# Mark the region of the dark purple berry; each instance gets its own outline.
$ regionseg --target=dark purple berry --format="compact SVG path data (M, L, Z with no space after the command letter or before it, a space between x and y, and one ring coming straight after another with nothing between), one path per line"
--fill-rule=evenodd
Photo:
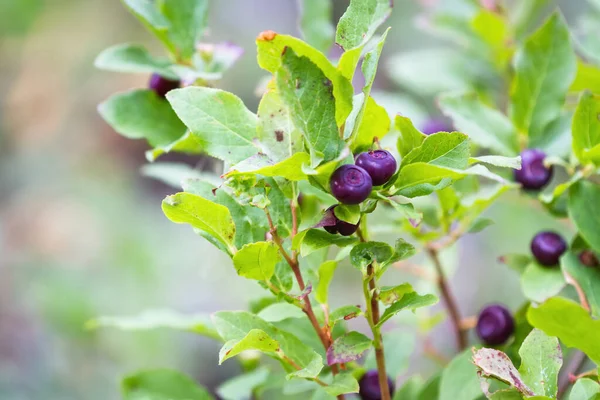
M335 170L330 179L330 186L333 196L339 201L344 204L358 204L367 199L371 192L372 188L372 180L369 174L362 168L355 165L346 164L341 166Z
M544 159L546 158L546 154L542 151L538 149L526 149L521 152L521 170L514 170L514 174L515 180L521 184L523 188L530 190L539 190L549 182L553 173L553 168L544 166Z
M362 377L359 381L359 395L362 400L381 400L381 391L378 378L378 370L368 370ZM390 394L392 397L395 390L394 383L389 377L387 377Z
M514 320L509 310L505 307L501 305L491 305L484 308L479 314L476 329L479 338L487 345L499 345L504 343L514 333Z
M590 250L583 250L579 255L579 259L582 264L588 267L596 267L600 266L600 262L594 253Z
M343 236L350 236L355 233L358 228L358 224L355 225L345 221L338 219L335 215L334 210L337 205L333 205L325 211L325 216L322 222L326 220L327 224L322 226L328 233L335 234L339 233ZM333 225L330 224L333 223Z
M451 126L445 121L441 119L434 119L429 120L424 123L421 130L424 134L428 135L442 131L449 132L453 130Z
M531 251L538 263L545 266L554 266L558 264L561 256L567 249L567 244L563 238L559 234L548 231L537 233L531 242Z
M385 184L394 174L396 172L397 164L395 159L391 153L385 150L376 150L360 153L355 160L355 165L363 168L371 177L373 185L377 186Z
M151 77L149 83L149 89L155 92L159 97L165 97L168 92L172 90L180 87L180 81L176 80L171 80L164 77L158 74L154 73Z

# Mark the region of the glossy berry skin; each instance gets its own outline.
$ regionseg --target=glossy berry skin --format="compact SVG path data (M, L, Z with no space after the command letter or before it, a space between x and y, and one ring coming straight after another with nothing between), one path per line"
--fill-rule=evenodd
M551 179L553 174L553 168L544 166L544 159L546 158L546 154L542 151L538 149L526 149L521 152L522 165L520 170L515 170L514 173L515 180L521 184L524 189L531 190L538 190L545 186Z
M378 379L378 370L368 370L362 377L359 381L359 395L362 400L381 400L381 392ZM387 376L390 395L393 396L394 390L394 384L392 380Z
M347 164L341 166L335 170L330 179L330 186L333 196L342 203L351 205L358 204L367 199L371 192L373 184L370 175L361 167L354 165Z
M451 126L442 119L430 119L424 123L421 129L422 133L428 135L442 131L449 132L453 130Z
M355 158L355 164L367 171L371 178L374 186L379 186L384 184L396 173L397 163L395 159L391 153L385 150L375 150L361 153Z
M560 235L554 232L544 231L535 235L531 242L531 251L538 263L544 266L554 266L558 264L561 256L567 249L567 243Z
M172 80L165 78L158 74L154 73L151 77L149 83L149 89L153 91L160 97L165 97L168 92L172 90L180 87L180 81L176 80Z
M476 329L479 338L488 346L499 345L505 343L514 331L514 320L509 310L504 306L496 304L485 307L479 314Z

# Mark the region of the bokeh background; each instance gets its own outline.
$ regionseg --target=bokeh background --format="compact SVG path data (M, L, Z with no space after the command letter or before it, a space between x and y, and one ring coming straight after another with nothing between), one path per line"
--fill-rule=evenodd
M121 42L138 42L161 54L161 48L117 0L0 0L0 400L61 399L119 399L118 377L142 368L171 367L183 370L211 389L238 372L234 361L216 368L219 344L202 337L168 331L128 333L108 329L95 331L84 329L85 322L99 315L130 315L149 308L170 308L184 312L211 312L223 309L245 309L249 300L265 294L256 283L237 277L229 259L186 227L170 223L160 211L160 199L176 190L141 175L146 143L121 138L98 116L96 105L114 92L147 85L147 76L115 74L93 69L94 58L102 49ZM569 226L560 226L524 196L509 194L488 214L497 222L483 233L463 239L457 250L444 255L449 268L457 270L451 282L464 315L474 315L483 304L500 301L517 310L522 302L517 275L495 260L503 253L526 252L530 238L538 229L551 228L570 233ZM451 47L441 40L420 31L423 7L434 3L456 11L469 0L396 0L375 94L395 111L413 117L417 123L437 113L431 89L419 85L439 78L434 65L448 60L418 58L416 50ZM254 90L264 74L255 63L254 38L265 29L298 35L296 0L214 0L210 16L209 42L231 41L245 48L245 55L218 85L240 96L253 111L259 102ZM334 306L361 301L356 270L341 267L332 288ZM452 355L453 338L444 321L428 335L428 341L443 355ZM427 376L436 369L436 361L423 354L423 339L415 346L409 371ZM587 12L586 2L566 0L560 6L570 23ZM416 73L413 85L398 85L394 74ZM410 317L394 322L413 336L415 331ZM394 56L412 59L402 72L394 68ZM390 282L413 279L402 271L389 272ZM348 1L335 1L335 17L342 15ZM205 161L178 159L200 167Z

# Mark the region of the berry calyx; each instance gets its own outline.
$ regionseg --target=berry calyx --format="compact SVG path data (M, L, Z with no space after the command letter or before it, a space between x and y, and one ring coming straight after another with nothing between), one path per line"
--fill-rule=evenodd
M367 199L371 192L373 184L370 175L361 167L354 165L347 164L341 166L335 170L330 179L330 186L333 196L342 203L351 205L358 204Z
M385 184L394 174L396 172L397 164L395 159L391 153L385 150L376 150L372 151L364 152L358 155L355 160L355 165L363 168L370 176L374 186L379 186Z
M546 158L546 154L542 151L538 149L526 149L521 152L521 169L514 171L515 180L521 184L524 189L533 190L538 190L545 186L550 180L553 174L553 168L544 166L544 159Z
M451 132L453 129L447 122L442 119L436 118L428 120L423 124L421 131L426 135L433 134L442 131L447 132Z
M329 233L334 234L338 233L343 236L350 236L355 233L359 226L357 223L356 225L339 219L335 216L334 210L337 205L333 205L327 209L325 213L325 217L330 223L334 223L334 225L327 224L322 227Z
M362 400L381 400L381 391L379 383L378 374L378 370L369 370L363 375L359 381L359 395ZM390 395L393 395L395 387L393 382L389 377L387 377Z
M537 233L532 240L530 245L532 253L539 264L546 266L554 266L558 264L561 256L567 249L567 243L558 233L548 231Z
M597 256L590 250L583 250L579 255L579 259L582 264L588 267L596 267L600 266L600 261L599 261Z
M176 89L180 87L180 80L171 80L164 77L158 74L154 73L151 77L148 85L149 89L153 91L160 97L164 98L169 91Z
M500 345L507 341L514 331L514 320L509 310L502 305L496 304L485 307L479 314L476 327L476 331L480 339L487 345Z

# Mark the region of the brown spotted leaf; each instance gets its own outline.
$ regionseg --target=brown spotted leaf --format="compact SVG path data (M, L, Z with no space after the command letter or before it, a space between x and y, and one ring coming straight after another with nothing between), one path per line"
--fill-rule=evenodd
M533 391L525 384L518 370L516 369L507 355L501 351L488 348L484 348L477 350L473 348L473 356L472 361L479 369L482 376L498 379L512 386L525 395L530 396L534 395Z
M327 351L327 361L328 365L334 365L332 364L351 362L359 358L364 352L370 348L373 341L366 336L356 331L352 331L336 339Z

